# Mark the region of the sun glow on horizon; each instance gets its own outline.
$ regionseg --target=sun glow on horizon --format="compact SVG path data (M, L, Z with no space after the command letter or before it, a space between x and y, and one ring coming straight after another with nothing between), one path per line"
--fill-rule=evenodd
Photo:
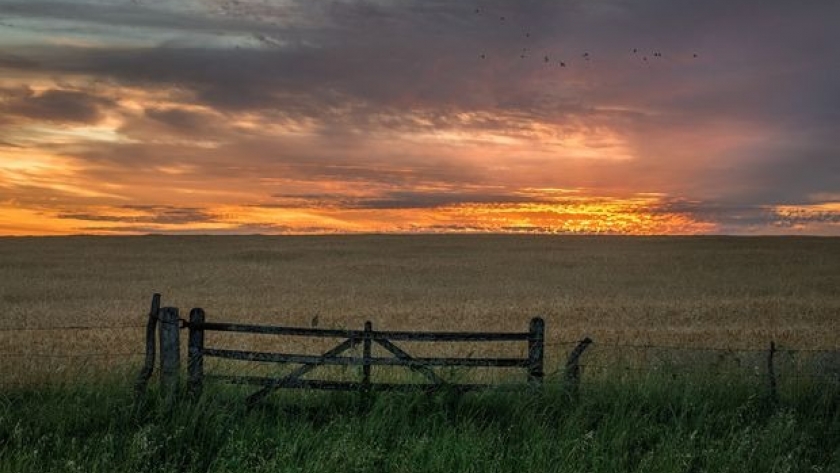
M0 226L6 234L44 234L67 233L104 234L182 233L255 233L278 234L363 233L471 233L610 234L644 235L663 234L701 234L714 232L717 228L714 223L698 221L684 213L667 211L658 197L640 196L628 199L575 197L565 202L521 203L468 203L430 208L369 208L301 207L295 208L260 205L229 205L186 209L168 206L81 207L75 211L62 212L11 210L5 207L7 218ZM14 228L15 219L21 222L20 228Z
M3 12L0 47L0 234L483 232L567 234L840 234L840 195L837 191L835 116L827 107L835 95L835 65L829 49L811 47L836 35L836 5L819 2L792 9L773 2L749 14L711 3L659 4L655 14L644 4L610 0L596 8L559 0L487 3L482 14L459 2L343 1L324 9L315 2L242 0L234 2L85 2L29 0ZM782 28L771 27L780 16L793 19Z

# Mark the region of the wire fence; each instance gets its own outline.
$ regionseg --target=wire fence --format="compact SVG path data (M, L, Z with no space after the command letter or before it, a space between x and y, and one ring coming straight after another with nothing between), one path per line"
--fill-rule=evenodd
M146 328L145 324L141 325L106 326L64 326L42 327L14 327L0 328L0 332L23 332L56 331L76 331L99 330L124 330Z
M667 373L682 376L748 376L763 378L768 374L768 349L729 347L702 347L647 343L600 343L595 339L581 357L579 365L585 382L586 377L601 373L607 374L621 373L638 375ZM3 351L0 347L0 363L6 365L11 361L18 369L18 382L7 382L0 373L0 386L24 385L26 373L38 369L37 360L50 360L68 365L81 364L94 360L104 360L113 366L116 359L126 365L145 356L141 340L146 324L124 325L69 325L49 327L0 327L1 334L72 332L107 332L136 331L137 339L136 350L101 350L104 344L95 349L84 343L89 349L76 352L59 352L28 350ZM840 349L786 348L778 347L774 349L774 376L783 381L808 380L818 378L840 383ZM549 359L547 374L548 378L564 374L564 358L583 340L545 340L545 346ZM71 337L77 351L83 338ZM0 369L1 374L10 369Z
M147 325L136 325L70 325L46 327L6 327L0 328L0 333L20 333L43 332L61 332L120 331L137 330L145 328ZM106 351L90 353L71 353L67 354L55 353L21 352L4 352L0 351L0 358L38 358L61 359L78 359L104 357L128 357L143 356L146 354L138 350L135 352L122 352Z
M684 346L669 344L657 344L611 343L601 344L594 340L593 349L665 350L680 352L711 352L734 353L766 353L767 349L735 347ZM29 332L57 332L80 331L118 331L146 329L145 324L114 326L101 325L81 326L75 325L44 327L10 327L0 328L0 333ZM22 357L29 356L80 358L91 356L125 356L144 355L142 352L119 353L115 352L64 355L23 352L17 353L0 353L0 357ZM837 353L840 349L786 348L777 348L777 352L781 354L816 353ZM563 347L573 347L581 343L582 339L546 341L544 345L548 348Z

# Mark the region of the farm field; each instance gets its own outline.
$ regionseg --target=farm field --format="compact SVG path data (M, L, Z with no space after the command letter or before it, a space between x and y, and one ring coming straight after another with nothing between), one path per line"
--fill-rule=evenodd
M840 471L840 400L836 384L816 384L779 358L779 401L768 397L763 364L770 339L791 354L804 349L835 363L840 334L836 327L840 304L840 238L631 237L445 236L211 237L207 236L0 238L0 363L0 473L119 471L133 472L404 471L409 472L500 471L687 472ZM298 391L278 392L249 411L242 400L249 391L210 384L199 401L178 403L173 410L159 404L154 384L147 404L137 408L130 389L140 363L149 301L155 291L163 294L163 305L205 308L209 320L358 329L368 319L379 329L522 332L533 315L546 319L546 385L539 391L420 394L334 394ZM210 334L207 342L214 346L318 353L328 347L315 340ZM596 341L586 353L580 395L575 397L562 382L562 366L570 349L585 335ZM523 354L523 346L401 345L415 355ZM518 373L446 373L457 381L473 375L487 381L525 379ZM208 366L211 372L260 370L222 363ZM322 375L349 379L359 373L337 368ZM673 362L669 371L659 371L654 363L664 354ZM383 370L373 380L404 375Z
M47 354L51 357L3 357L6 381L30 379L81 364L86 367L123 363L142 352L145 320L152 292L163 293L163 304L180 307L185 318L190 307L204 307L208 320L267 323L328 328L359 328L370 319L376 328L398 330L462 330L525 331L532 316L546 319L547 368L559 365L574 342L589 335L601 351L616 345L662 345L670 347L764 350L772 339L782 348L801 350L836 350L840 345L840 292L840 238L638 237L586 237L455 235L394 236L361 235L357 236L189 236L0 238L0 329L49 329L53 327L103 327L95 330L54 330L0 331L0 342L6 354ZM315 341L287 340L301 350L323 349ZM252 347L266 340L241 338L229 342ZM119 354L125 358L98 356L104 353ZM457 347L467 353L473 347Z

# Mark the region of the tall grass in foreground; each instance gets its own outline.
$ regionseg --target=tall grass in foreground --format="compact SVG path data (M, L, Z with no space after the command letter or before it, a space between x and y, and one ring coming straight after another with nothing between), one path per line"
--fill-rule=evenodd
M840 393L836 387L800 386L796 393L783 392L778 405L757 393L754 383L735 381L708 383L666 378L628 379L602 377L584 383L578 396L572 396L557 383L549 383L540 391L470 393L460 397L448 392L433 395L374 393L368 398L356 393L281 392L250 410L244 406L244 390L216 386L195 402L184 401L170 410L158 402L153 392L143 408L134 408L129 382L113 380L31 389L6 390L0 394L0 473L53 472L351 472L355 471L412 472L564 472L791 472L840 471Z

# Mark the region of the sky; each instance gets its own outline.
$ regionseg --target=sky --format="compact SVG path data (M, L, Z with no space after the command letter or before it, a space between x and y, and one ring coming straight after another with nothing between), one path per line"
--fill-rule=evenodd
M840 2L833 0L362 0L24 0L0 0L0 235L123 234L251 234L485 232L581 234L781 234L840 235L840 50Z

